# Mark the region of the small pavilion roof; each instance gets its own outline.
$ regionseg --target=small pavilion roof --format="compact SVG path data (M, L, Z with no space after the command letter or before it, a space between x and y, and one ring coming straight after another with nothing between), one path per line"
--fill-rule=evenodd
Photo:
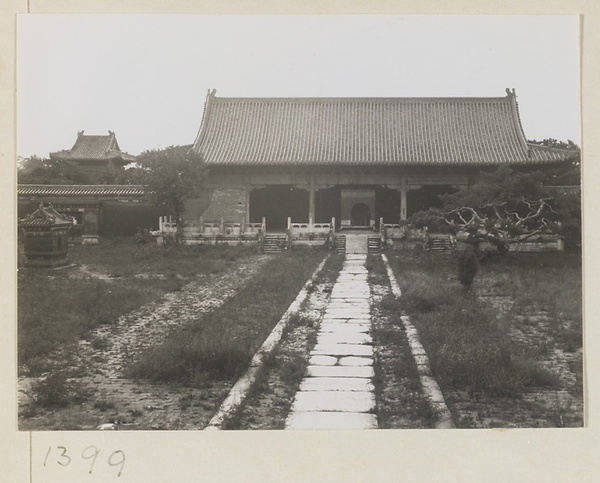
M109 135L85 135L84 131L80 131L73 147L69 150L65 150L49 154L51 158L70 160L97 160L120 159L125 162L130 162L135 160L135 156L122 152L117 142L114 131L109 131Z
M38 227L67 226L71 226L72 220L68 219L56 211L51 204L47 206L40 204L39 208L34 212L30 214L20 221L20 226L29 228Z
M528 143L521 126L515 92L507 89L505 97L475 98L237 98L216 97L216 90L209 91L205 105L203 119L193 149L203 155L208 166L363 165L435 165L456 167L465 165L534 164L563 161L573 153L551 148L544 148Z

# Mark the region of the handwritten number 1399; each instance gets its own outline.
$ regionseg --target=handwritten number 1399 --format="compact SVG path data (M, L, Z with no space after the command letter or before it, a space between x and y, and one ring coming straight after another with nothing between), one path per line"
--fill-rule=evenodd
M108 462L109 466L120 466L117 476L121 475L126 460L124 452L120 450L112 452L108 458ZM88 473L92 473L93 468L100 451L100 449L95 446L88 446L81 454L81 458L85 460L90 460L90 465ZM67 452L67 448L62 446L57 446L56 449L61 453L57 456L56 463L65 467L71 463L72 459ZM48 461L49 456L53 447L49 447L44 460L43 466L46 466Z

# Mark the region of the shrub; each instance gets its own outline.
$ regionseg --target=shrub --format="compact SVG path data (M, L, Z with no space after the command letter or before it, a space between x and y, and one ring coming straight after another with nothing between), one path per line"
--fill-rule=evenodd
M30 396L32 401L32 405L36 407L65 407L72 403L79 403L84 401L90 396L90 392L83 389L74 382L68 380L67 375L64 371L58 371L38 380L31 385L30 392Z
M471 247L469 247L458 255L458 276L461 284L468 287L471 286L479 268L478 258L475 249Z

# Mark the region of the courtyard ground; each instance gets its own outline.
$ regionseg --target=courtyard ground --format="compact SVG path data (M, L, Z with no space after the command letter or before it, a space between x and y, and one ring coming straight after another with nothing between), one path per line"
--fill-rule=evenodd
M319 250L299 250L268 256L244 247L181 247L162 250L120 241L97 247L75 247L71 267L51 271L26 269L19 272L20 430L93 429L100 423L118 421L120 429L203 429L251 357L327 252ZM408 314L418 330L457 427L574 427L583 425L583 387L581 321L581 261L576 254L513 254L484 261L470 291L458 283L455 256L409 252L387 252L403 294L400 300L393 299L381 257L371 254L366 263L369 282L374 360L375 413L380 428L432 428L436 419L421 391L415 365L399 315ZM332 255L313 284L299 313L292 317L281 341L266 361L257 383L236 415L224 425L228 429L282 429L304 372L344 256ZM89 295L93 307L72 299ZM217 357L208 348L220 347Z
M514 253L484 259L470 289L461 286L457 278L456 257L451 255L411 254L398 252L389 258L403 293L397 308L406 312L418 329L422 342L430 358L433 374L440 386L457 427L473 428L548 427L581 427L583 423L583 364L581 255L577 253Z

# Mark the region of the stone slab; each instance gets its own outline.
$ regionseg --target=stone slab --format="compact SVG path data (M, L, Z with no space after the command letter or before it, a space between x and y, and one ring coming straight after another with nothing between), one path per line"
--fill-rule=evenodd
M373 365L373 358L369 357L362 357L348 356L346 357L341 357L338 362L338 366L369 366Z
M332 296L337 297L352 298L368 300L370 296L370 292L366 291L350 290L340 290L332 289Z
M327 322L325 321L320 324L319 334L341 334L348 333L346 334L357 333L368 333L370 329L370 324L360 324L356 323L352 324L349 324L344 321L335 321Z
M312 356L309 360L309 365L328 366L333 366L337 364L338 360L338 358L333 356L315 355L316 356Z
M338 318L342 319L355 318L367 319L371 316L369 311L339 310L326 311L323 318Z
M369 316L369 318L357 316L346 319L346 324L366 324L370 325L371 321Z
M374 387L372 382L366 378L338 377L305 377L302 381L298 390L302 391L374 391Z
M357 318L353 317L343 318L333 318L327 317L323 319L322 323L348 324L354 324L363 325L369 327L371 326L371 322L369 318Z
M334 343L357 344L372 344L372 338L370 335L363 332L337 331L339 332L328 332L320 333L317 337L317 344L330 344ZM355 326L358 324L348 324L351 326Z
M354 297L352 296L341 295L336 295L332 294L330 294L330 300L333 301L339 301L341 300L353 302L363 302L369 299L369 297L361 296Z
M369 277L365 274L342 274L336 281L336 285L341 288L350 287L354 286L357 284L362 284L367 283Z
M349 301L344 299L334 299L329 302L328 309L337 308L341 308L343 309L348 307L366 309L364 310L370 309L369 299L366 299L353 301Z
M362 304L352 303L332 303L326 308L326 312L346 312L350 311L357 312L363 312L369 315L370 311L370 307L366 301Z
M348 283L346 282L354 283L358 280L362 281L366 281L367 279L364 273L344 273L339 275L336 281L338 283Z
M311 353L311 355L321 355L344 356L373 356L373 347L369 345L351 344L344 344L336 343L334 344L316 344Z
M363 378L370 378L374 377L374 371L372 366L318 366L308 365L306 373L307 377L340 377Z
M364 413L338 412L296 412L290 414L286 422L285 429L296 430L317 430L321 429L328 430L354 430L377 429L378 426L376 416L372 414Z
M291 412L320 411L351 412L369 412L375 408L375 398L373 392L361 391L298 391L291 408Z
M370 315L370 307L357 306L348 304L346 305L338 305L330 307L326 310L327 316L336 318L334 314L339 312L345 314L340 318L345 318L349 315L350 316L356 316L360 315L361 317L368 318Z
M344 292L352 292L356 291L359 295L359 297L363 297L365 293L369 290L367 278L357 278L352 280L344 281L338 281L332 289L332 294L333 291Z
M352 302L344 300L342 301L334 300L329 303L327 308L328 310L335 309L347 309L351 308L357 310L361 310L366 311L370 310L370 305L367 300L356 302Z

